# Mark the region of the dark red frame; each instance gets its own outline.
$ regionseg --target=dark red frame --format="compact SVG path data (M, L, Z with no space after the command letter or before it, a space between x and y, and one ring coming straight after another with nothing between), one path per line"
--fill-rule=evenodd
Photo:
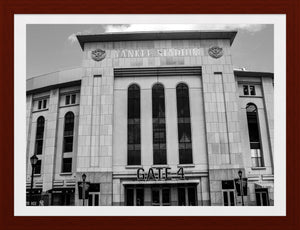
M300 197L298 173L300 159L297 144L299 140L299 110L300 106L298 69L300 57L299 43L300 1L296 0L266 0L262 1L256 0L206 0L202 1L192 0L167 0L163 2L159 0L144 1L136 0L126 1L112 0L108 1L98 0L85 1L73 0L45 0L41 1L27 0L0 0L0 72L0 123L0 154L1 174L0 205L1 209L0 216L1 220L0 225L3 229L73 229L144 229L220 229L300 229L299 217ZM283 217L14 217L14 188L13 184L14 140L14 31L14 14L109 14L115 14L286 14L287 26L287 122L287 216Z

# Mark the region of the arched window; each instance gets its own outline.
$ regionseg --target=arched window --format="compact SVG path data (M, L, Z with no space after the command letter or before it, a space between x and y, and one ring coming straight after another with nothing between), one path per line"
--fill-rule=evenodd
M44 130L45 120L43 116L40 116L37 120L36 138L35 141L35 154L39 155L42 154L43 148L43 144Z
M177 105L178 131L179 153L179 163L182 164L191 164L193 163L192 154L192 147L191 126L190 114L189 99L189 90L187 85L182 83L181 83L176 87Z
M256 105L250 103L246 105L247 118L249 135L251 154L252 166L255 167L259 167L263 166L262 154L261 151L260 134L258 120L257 109Z
M155 84L152 89L152 108L153 130L153 148L154 160L154 164L165 164L167 163L166 154L166 134L165 113L165 102L164 89L163 85L159 84Z
M128 150L127 161L128 165L140 165L141 163L141 150L140 123L140 89L138 85L134 84L128 88L128 120L127 129L128 127L127 140Z
M73 152L74 126L74 114L71 112L69 112L65 114L64 124L63 151L62 168L62 172L72 172L72 155L68 154L69 153Z

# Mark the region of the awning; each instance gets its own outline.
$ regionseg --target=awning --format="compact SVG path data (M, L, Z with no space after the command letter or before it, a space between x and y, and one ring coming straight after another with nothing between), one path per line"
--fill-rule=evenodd
M165 180L157 181L145 181L142 180L138 181L125 181L121 183L124 185L152 185L169 184L196 184L200 183L200 180L169 180L163 181Z
M31 194L41 194L42 193L42 189L33 188L32 190L27 188L26 190L26 194L29 194L31 190Z
M269 188L273 188L274 186L274 184L270 183L257 182L253 183L255 184L255 189Z
M54 188L50 190L47 191L50 193L57 193L55 194L60 193L75 193L75 188Z

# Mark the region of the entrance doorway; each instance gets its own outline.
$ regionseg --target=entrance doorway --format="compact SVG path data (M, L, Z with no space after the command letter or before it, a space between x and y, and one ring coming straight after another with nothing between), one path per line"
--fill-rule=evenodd
M88 206L99 206L99 197L100 197L98 192L91 192L93 193L89 193L88 202Z
M255 192L256 196L256 200L257 206L269 206L269 202L268 189L256 189Z
M195 206L197 205L196 192L196 187L194 186L186 186L182 187L178 187L178 206Z
M52 205L55 206L73 206L75 203L75 188L55 188L50 191L52 194Z
M152 206L170 206L171 204L170 200L171 196L170 187L160 186L154 186L156 187L152 187Z
M234 190L223 190L223 202L224 206L235 206L235 201Z
M125 205L128 206L172 206L170 205L179 206L198 206L197 197L197 189L196 184L176 184L172 185L168 184L153 184L149 185L125 185Z
M223 204L225 206L235 206L235 192L234 181L232 180L225 180L223 181L222 182L222 186Z
M138 187L132 186L134 187L127 187L126 190L125 194L126 196L126 205L129 206L144 206L144 187Z

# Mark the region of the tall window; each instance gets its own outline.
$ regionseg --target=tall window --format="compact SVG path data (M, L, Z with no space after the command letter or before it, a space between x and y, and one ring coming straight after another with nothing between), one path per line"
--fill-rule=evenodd
M257 111L257 107L253 104L248 104L246 108L247 114L248 128L249 132L250 146L251 152L252 166L255 167L259 167L263 166L263 162L262 158L261 149L260 137L258 119Z
M134 84L135 85L131 85L128 89L128 125L127 123L128 131L127 141L128 147L128 165L140 165L141 163L141 147L140 126L140 89L138 85Z
M74 125L74 115L72 112L68 112L65 116L64 133L64 137L63 152L72 152L73 150L73 143Z
M43 116L40 116L37 120L36 138L35 143L35 154L39 155L42 154L43 148L43 142L44 130L45 120Z
M72 158L70 157L65 157L67 158L63 158L62 167L62 172L72 172Z
M68 154L66 154L64 153L73 152L73 146L74 126L74 115L72 112L68 112L65 116L64 129L63 149L62 169L62 172L66 173L68 172L72 172L72 156Z
M152 91L152 108L153 130L153 148L154 160L154 164L165 164L167 163L166 154L166 134L165 113L165 105L164 88L161 84L157 84L153 86Z
M193 163L192 154L192 149L191 128L190 116L189 97L189 93L188 86L185 84L181 83L176 87L177 99L177 109L178 127L178 131L179 153L179 163L182 164L191 164Z

